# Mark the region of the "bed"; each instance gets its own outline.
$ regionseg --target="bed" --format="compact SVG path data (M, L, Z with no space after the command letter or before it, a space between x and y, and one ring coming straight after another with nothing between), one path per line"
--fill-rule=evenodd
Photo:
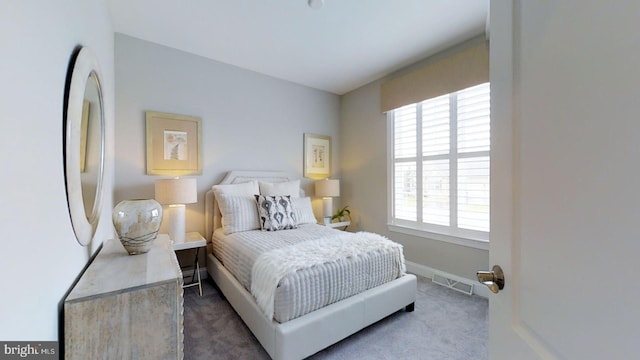
M347 236L375 237L375 234L347 234L315 224L302 224L295 229L279 231L242 230L236 232L226 231L238 223L230 223L229 209L218 203L215 190L211 190L206 193L205 229L208 242L207 269L210 276L273 360L303 359L343 339L365 327L401 309L413 310L417 283L414 275L404 273L404 258L402 257L402 272L398 273L397 249L388 242L386 248L377 252L367 269L384 268L385 272L362 281L357 275L363 268L363 264L352 264L341 270L339 278L347 277L348 286L341 290L329 289L322 290L322 284L337 282L324 280L312 285L306 283L318 279L318 275L302 269L298 275L283 269L287 275L266 298L256 297L248 290L262 280L261 264L269 261L268 255L285 251L289 253L294 249L302 251L322 251L322 247L315 244L323 241L350 244L343 239ZM269 184L290 184L297 179L293 176L280 172L232 171L226 175L217 188L235 184L247 184L253 181L259 181ZM312 298L312 302L289 303L282 299L298 299L300 293ZM302 289L293 295L286 279ZM296 198L304 199L304 193L298 186ZM229 201L218 191L218 196L224 205ZM262 250L256 250L248 244L254 241ZM280 242L288 242L288 247L280 249ZM233 203L233 208L242 208L242 204ZM339 251L352 251L341 245ZM338 296L341 300L332 302L332 297ZM236 251L246 249L239 256ZM318 294L311 294L319 286ZM305 214L297 214L304 219Z

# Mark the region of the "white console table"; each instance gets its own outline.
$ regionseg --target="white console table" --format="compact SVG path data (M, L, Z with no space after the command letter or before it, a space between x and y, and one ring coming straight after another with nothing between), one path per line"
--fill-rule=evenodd
M182 274L170 241L168 237L159 235L149 253L138 255L129 255L117 239L108 240L67 297L64 304L65 359L183 359L183 283Z

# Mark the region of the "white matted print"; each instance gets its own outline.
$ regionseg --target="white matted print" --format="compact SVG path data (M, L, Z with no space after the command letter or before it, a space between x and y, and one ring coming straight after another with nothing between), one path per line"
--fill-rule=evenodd
M187 132L182 131L178 131L164 130L164 160L187 160L188 156L187 148L188 144L188 137Z
M170 175L174 176L191 175L198 175L202 173L202 120L198 117L146 111L147 175Z
M318 135L305 133L304 136L304 176L311 178L327 178L331 176L331 137L329 136Z

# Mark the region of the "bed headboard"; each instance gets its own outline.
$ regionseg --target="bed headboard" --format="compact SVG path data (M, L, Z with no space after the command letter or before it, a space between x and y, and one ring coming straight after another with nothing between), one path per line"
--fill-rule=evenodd
M291 181L299 179L299 177L285 172L269 171L229 171L219 184L235 184L242 183L254 180L272 183ZM214 192L210 189L205 196L205 238L210 241L214 230L222 226L221 221L221 214L215 199ZM305 196L304 191L300 188L300 197Z

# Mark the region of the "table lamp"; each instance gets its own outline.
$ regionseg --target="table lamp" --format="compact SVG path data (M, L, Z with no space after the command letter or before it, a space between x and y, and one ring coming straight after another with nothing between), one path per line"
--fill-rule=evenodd
M333 197L340 197L340 184L339 180L335 179L328 179L318 180L320 181L315 182L315 193L317 197L322 197L323 201L323 220L324 224L330 224L333 210Z
M168 215L166 218L169 222L169 235L172 240L177 243L184 242L185 238L185 204L197 203L197 184L195 178L174 178L172 179L160 179L155 181L155 199L161 204L168 205Z

